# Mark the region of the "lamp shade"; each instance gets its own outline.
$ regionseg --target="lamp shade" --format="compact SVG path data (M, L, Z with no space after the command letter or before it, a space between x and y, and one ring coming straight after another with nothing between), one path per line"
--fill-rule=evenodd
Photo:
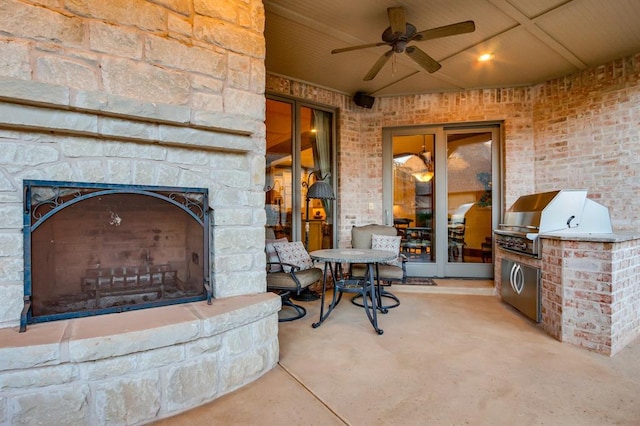
M334 196L333 190L329 184L323 181L315 181L309 188L307 194L307 198L312 199L335 199L335 194Z

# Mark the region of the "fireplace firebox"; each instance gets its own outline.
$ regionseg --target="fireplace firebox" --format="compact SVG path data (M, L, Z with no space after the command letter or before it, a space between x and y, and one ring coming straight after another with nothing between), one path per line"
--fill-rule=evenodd
M25 331L28 324L204 300L211 302L211 287L209 281L209 214L207 189L72 182L24 180L24 306L21 318L20 331Z

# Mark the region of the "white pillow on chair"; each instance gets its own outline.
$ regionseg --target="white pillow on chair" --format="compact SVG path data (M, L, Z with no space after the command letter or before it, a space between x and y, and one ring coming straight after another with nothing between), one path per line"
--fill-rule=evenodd
M400 249L401 240L402 236L393 236L372 234L371 237L372 239L371 248L375 250L380 250L389 251L399 255ZM402 267L402 263L397 259L389 261L383 263L392 265Z
M313 267L313 262L305 248L302 242L298 241L293 242L274 242L273 245L281 262L296 265L302 270ZM284 265L283 264L284 272L291 272L291 267Z

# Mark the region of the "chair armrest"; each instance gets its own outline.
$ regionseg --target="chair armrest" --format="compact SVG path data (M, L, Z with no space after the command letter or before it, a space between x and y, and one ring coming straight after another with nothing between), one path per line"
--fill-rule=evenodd
M283 269L279 271L272 271L275 272L283 272L290 273L285 271L284 270L284 266L291 268L291 272L294 273L299 270L301 268L297 265L281 262L266 262L267 268L267 272L271 273L271 265L280 265Z

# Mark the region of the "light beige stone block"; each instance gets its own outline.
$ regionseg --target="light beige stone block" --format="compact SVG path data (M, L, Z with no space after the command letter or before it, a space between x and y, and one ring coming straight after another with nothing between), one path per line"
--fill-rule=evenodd
M232 88L226 88L224 91L224 98L225 112L229 114L235 114L249 117L260 120L264 120L265 113L266 109L264 99L264 95L249 92Z
M77 46L81 44L83 35L83 21L77 17L65 15L53 10L42 7L38 7L15 0L3 0L0 4L0 25L5 35L12 37L19 37L60 42L68 46Z
M100 20L110 23L116 23L120 25L130 25L145 30L162 32L167 30L167 14L164 8L144 0L112 0L107 2L100 0L65 0L65 8L69 11L84 17Z
M103 151L106 157L111 157L140 159L161 160L166 159L167 152L167 148L162 146L145 144L140 144L132 142L125 143L109 142L105 144Z
M154 348L169 346L192 340L199 334L199 324L195 320L149 329L145 329L129 332L125 331L105 337L75 338L82 335L86 332L75 328L69 344L69 355L72 362L103 359L115 356L140 352ZM99 322L101 319L90 318L91 321L86 321L82 327L91 327L92 323ZM117 320L122 319L112 316L109 326L114 326ZM141 313L134 311L134 315L128 317L133 318Z
M0 257L9 257L11 256L22 257L23 253L23 242L24 238L21 231L9 232L4 231L6 232L0 233ZM11 214L16 214L17 210L15 209L5 212ZM12 221L15 223L15 220Z
M198 93L194 93L192 97L192 105L194 109L209 111L216 111L221 112L224 110L223 99L222 95L220 94Z
M245 135L253 134L259 124L253 119L235 114L224 113L209 111L194 111L192 119L192 123L196 125L205 126L214 128L223 129Z
M213 18L218 18L231 23L237 23L238 9L241 9L245 6L236 0L217 0L216 2L212 2L205 0L194 0L194 12L197 14Z
M264 38L262 34L232 24L218 19L210 18L197 15L194 18L194 34L195 38L214 45L218 45L225 49L242 54L245 54L255 58L260 58L264 59L266 50Z
M190 20L175 14L169 13L168 16L168 22L169 36L181 39L187 39L191 38L192 34L192 25Z
M24 269L23 265L24 263L21 258L14 258L0 257L0 282L18 282L22 280L24 276ZM0 308L0 318L2 318L2 308Z
M53 56L42 56L37 59L35 69L35 78L39 81L60 86L71 87L87 90L97 90L99 86L99 74L95 65Z
M147 141L156 141L158 138L158 129L156 124L108 117L100 117L98 124L98 130L101 136L112 138L121 139L119 138Z
M100 157L104 156L103 148L104 146L104 142L93 138L75 137L69 137L61 140L62 146L62 151L65 157L72 158Z
M150 62L173 68L199 73L215 78L224 78L227 66L225 55L217 52L213 49L206 49L195 46L190 46L178 41L154 36L147 36L146 41L145 56Z
M185 105L189 101L190 91L190 85L188 75L183 72L166 70L155 66L139 63L124 59L106 58L102 64L102 74L105 87L108 93L130 98L134 98L149 102L157 102L166 104Z
M22 207L18 205L0 205L0 229L6 229L4 230L14 229L18 229L22 228Z
M93 381L111 378L130 374L130 373L142 370L137 363L136 355L127 355L123 356L90 362L81 363L77 364L82 378L85 380Z
M83 160L75 162L74 167L74 173L81 181L88 182L106 182L103 160L99 160ZM59 176L58 173L50 172L54 176ZM65 179L69 181L73 179Z
M24 144L19 145L8 143L4 144L0 142L0 163L27 166L34 166L42 164L54 162L59 160L60 155L57 149L51 146L34 145Z
M224 226L235 225L248 226L253 224L253 209L247 208L218 207L215 212L215 222L217 226Z
M4 104L0 103L0 123L12 127L32 127L38 129L83 132L97 134L97 117L93 115L69 111L57 110L13 104Z
M163 367L177 364L185 360L185 345L175 345L177 346L166 347L140 353L136 355L136 363L139 370L151 370Z
M166 160L171 163L183 164L198 165L202 166L210 164L211 153L204 151L199 151L190 149L174 148L167 150Z
M217 94L221 94L224 87L224 80L198 75L193 75L192 78L192 83L191 83L193 90L200 92L210 93Z
M108 160L106 164L107 170L107 181L115 183L128 184L132 182L133 178L133 166L134 162L129 159L115 159L111 160Z
M171 10L179 13L186 16L190 14L190 0L148 0L154 3L161 5Z
M12 399L11 403L14 407L13 414L10 420L10 425L50 425L53 418L57 424L76 425L87 424L89 420L89 386L76 384L57 388L53 391L45 388L38 392L21 394Z
M27 44L19 41L8 41L4 40L0 42L0 75L3 76L13 77L25 80L31 79L31 66L29 56L29 48Z
M222 371L220 384L222 393L227 393L240 387L248 380L246 379L260 376L269 370L269 359L271 358L265 350L256 350L244 354L240 356L233 357L227 368Z
M79 178L75 173L70 163L57 163L50 166L34 171L32 176L30 173L30 169L24 173L24 178L67 181L78 180ZM98 181L104 181L103 177L101 180L95 180ZM98 179L102 176L98 174Z
M166 407L169 412L179 410L198 405L213 398L217 394L218 382L218 372L220 368L218 359L216 355L205 356L205 355L192 362L183 364L169 369L166 375Z
M27 390L30 388L44 387L69 383L78 379L78 372L76 367L68 364L54 366L43 368L38 368L8 372L0 376L0 390L6 391L11 390Z
M107 380L96 386L94 390L96 422L101 425L124 425L137 424L154 419L161 406L161 387L158 372L149 372L114 380Z
M100 21L91 21L88 23L89 35L89 47L95 51L111 54L117 56L126 57L138 60L142 58L143 44L143 36L139 31L129 28L112 24L108 24Z
M253 346L253 342L257 336L254 335L254 325L252 324L229 331L224 336L224 342L226 355L232 358L250 350Z
M182 145L188 145L205 149L220 149L228 151L245 151L249 149L250 143L250 138L229 134L222 134L200 129L161 125L159 127L159 138L160 142L179 146Z
M193 342L190 342L185 345L186 355L189 358L195 358L204 354L210 354L212 355L219 351L223 348L222 343L222 336L220 335L213 336L199 339Z
M8 283L3 279L0 285L0 328L7 327L11 327L18 324L21 312L24 306L23 301L24 288L23 283ZM14 357L13 353L6 352L0 349L0 357L3 361L4 368L19 368L24 365L19 357ZM38 360L43 359L50 361L54 359L55 348L51 347L45 349L41 348L36 349L37 354L34 354ZM27 367L32 365L28 360Z

